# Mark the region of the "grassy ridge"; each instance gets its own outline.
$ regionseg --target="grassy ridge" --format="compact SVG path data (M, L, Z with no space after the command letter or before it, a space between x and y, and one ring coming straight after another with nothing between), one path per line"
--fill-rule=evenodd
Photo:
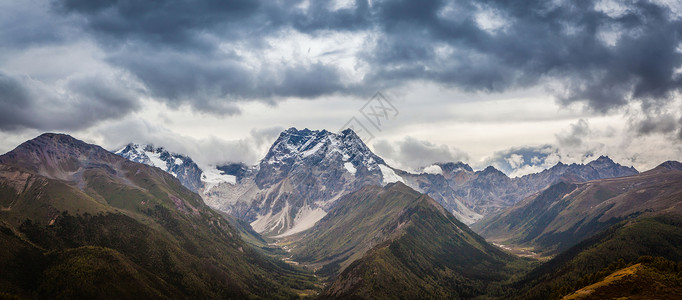
M103 269L107 272L124 272L112 277L111 288L122 291L130 290L129 296L142 287L149 292L172 298L225 298L263 297L272 298L290 297L294 295L293 290L315 288L311 283L314 279L290 266L261 256L252 249L244 247L237 254L228 247L217 243L209 245L217 251L195 246L194 241L169 241L151 229L122 214L81 215L72 216L64 212L51 227L27 221L20 226L20 230L35 247L27 246L48 258L37 267L40 271L27 281L37 283L26 290L39 292L28 295L40 298L49 295L48 291L60 291L67 282L84 281L83 288L92 285L105 290L107 282L98 281L78 268L67 268L75 265L61 260L67 257L74 262L87 260L92 251L69 252L75 249L88 249L93 246L114 256L105 259L118 263L110 269ZM117 281L118 276L140 279L135 281ZM76 293L79 285L71 286L69 293ZM61 274L53 269L64 271L57 279L50 275ZM53 253L71 253L67 256L57 255ZM159 282L175 287L170 289ZM272 281L276 275L281 281ZM66 282L58 278L71 278ZM87 289L79 292L87 294Z
M679 298L682 293L682 263L675 262L661 257L642 256L635 261L628 264L621 260L598 272L582 277L580 284L585 286L563 298L567 300L607 299L626 298L653 299L672 299Z
M333 277L353 261L360 258L369 249L387 239L394 234L399 234L396 230L400 224L400 219L402 211L422 195L406 187L382 190L379 186L368 186L360 190L344 197L337 202L337 206L331 210L313 229L306 232L300 237L293 237L294 242L290 246L295 261L321 267L320 276Z
M524 299L557 299L585 286L584 277L597 272L622 259L625 262L632 262L644 255L661 257L677 262L682 261L682 216L676 215L664 215L623 222L578 244L527 274L523 279L514 284L514 288L524 292L516 297Z
M487 243L429 197L414 192L416 197L405 203L399 211L396 224L400 224L393 233L390 238L377 245L347 267L324 293L323 298L467 298L483 295L487 293L500 293L499 283L509 279L514 272L519 272L527 266L523 260L516 258ZM401 183L390 187L388 186L381 192L388 193L395 190L412 191Z

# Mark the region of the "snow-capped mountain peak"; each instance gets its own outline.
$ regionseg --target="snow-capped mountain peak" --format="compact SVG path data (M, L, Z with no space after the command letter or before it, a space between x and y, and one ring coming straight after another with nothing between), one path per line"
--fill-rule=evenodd
M182 155L169 152L162 147L155 148L152 144L137 144L131 143L114 153L134 161L157 167L170 173L174 166L181 165L183 164L185 160L189 160L189 158Z
M147 148L147 145L143 145L130 143L114 153L118 155L126 158L130 160L148 165L154 165L144 149Z
M253 179L258 195L240 198L248 202L253 198L263 202L259 205L253 205L252 209L244 210L244 218L254 220L252 226L258 231L280 236L292 234L313 225L341 195L358 189L366 185L385 185L392 182L406 182L394 169L386 165L383 159L374 154L352 130L348 129L335 133L324 130L316 130L291 128L282 132L261 161ZM240 201L238 196L235 201L226 201L234 203Z
M150 144L139 144L130 143L114 153L135 162L157 167L171 174L180 180L181 183L193 191L198 192L203 186L201 178L202 171L193 161L190 157L180 154L170 152L162 147L155 147Z
M354 167L364 166L369 169L375 169L376 165L384 163L382 159L372 153L371 151L351 129L347 129L338 134L323 130L315 130L291 128L281 133L279 137L271 147L261 164L277 166L286 165L291 165L305 161L317 162L328 159L339 159L335 156L340 156L342 162L351 162Z
M262 161L268 164L278 164L287 162L293 160L305 158L319 151L325 140L329 132L325 130L319 131L312 131L307 129L299 130L291 128L281 133Z

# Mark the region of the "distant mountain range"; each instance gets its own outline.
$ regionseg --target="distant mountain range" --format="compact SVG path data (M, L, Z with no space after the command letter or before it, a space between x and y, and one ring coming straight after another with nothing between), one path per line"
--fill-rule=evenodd
M603 156L585 165L575 164L567 165L560 163L545 171L516 178L510 178L492 166L478 172L462 162L437 163L424 169L428 172L412 173L391 167L381 158L373 153L351 129L337 134L332 132L290 128L281 134L258 165L251 167L240 164L210 167L202 171L187 156L170 153L161 148L145 145L130 144L116 153L131 160L159 167L179 178L183 184L202 195L206 203L213 207L250 222L254 229L263 234L273 236L285 236L308 229L324 216L340 197L367 185L385 185L392 182L402 182L420 192L428 194L465 224L472 224L484 217L514 204L524 198L561 180L578 182L637 174L635 168L622 166Z
M669 161L641 174L625 177L596 180L583 183L575 183L562 181L526 199L497 215L491 215L471 227L488 239L500 243L534 247L550 253L557 253L611 226L624 220L661 214L682 214L682 163Z

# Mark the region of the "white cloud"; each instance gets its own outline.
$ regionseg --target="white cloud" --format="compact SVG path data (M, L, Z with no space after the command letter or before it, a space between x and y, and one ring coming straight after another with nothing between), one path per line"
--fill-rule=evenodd
M522 155L517 154L513 154L506 158L507 161L513 169L515 169L524 164L524 160Z
M456 148L452 148L447 145L437 145L427 141L421 140L408 136L402 140L394 142L390 142L383 139L373 143L373 148L376 154L389 161L392 166L404 169L408 171L416 171L437 162L450 162L465 161L469 159L468 154Z
M432 165L423 169L422 172L429 174L443 174L442 168L440 166L436 165Z

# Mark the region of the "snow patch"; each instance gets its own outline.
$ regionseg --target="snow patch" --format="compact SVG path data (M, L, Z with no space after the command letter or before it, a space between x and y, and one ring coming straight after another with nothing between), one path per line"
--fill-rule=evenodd
M320 150L320 149L323 145L323 143L317 143L314 147L310 149L305 151L302 153L302 157L304 157L304 158L314 154L318 151Z
M346 162L345 164L344 162L344 167L345 167L347 171L353 175L355 175L356 171L356 169L351 162Z
M127 145L125 146L119 150L114 152L115 154L119 155L129 146Z
M177 158L177 156L174 161L175 164L177 165L181 165L185 162L180 158Z
M441 175L443 174L442 168L440 166L436 165L432 165L423 169L423 172L428 174Z
M232 175L228 175L219 170L214 166L209 166L204 168L201 176L201 180L205 183L206 186L204 192L208 192L214 187L222 183L229 183L235 186L236 182L236 177Z
M405 182L402 177L398 176L393 169L383 164L378 165L382 174L383 185L385 185L394 182L400 182L405 183Z
M158 153L145 151L145 153L150 160L153 166L157 167L165 171L167 171L167 165L165 161L164 161L160 158L161 154L162 153Z

